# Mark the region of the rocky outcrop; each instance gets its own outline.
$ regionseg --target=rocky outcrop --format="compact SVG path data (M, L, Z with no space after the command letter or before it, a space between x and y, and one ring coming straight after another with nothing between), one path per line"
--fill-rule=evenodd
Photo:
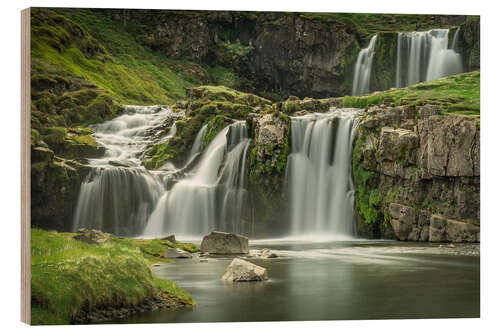
M235 282L263 281L268 279L267 269L244 260L237 258L236 257L226 269L221 279L226 281Z
M353 165L354 177L357 189L355 202L359 233L364 236L395 238L402 240L421 241L447 241L460 242L479 241L479 230L480 208L479 202L480 166L479 138L480 134L479 119L450 115L440 115L438 106L425 105L416 108L379 106L372 107L367 110L359 127L353 155Z
M72 238L89 244L101 244L106 242L109 238L105 233L99 230L82 228L77 230L77 234Z
M282 199L282 189L287 160L290 149L290 126L291 122L290 117L280 112L275 112L264 114L249 114L247 120L250 136L254 138L250 153L249 170L249 191L251 195L252 204L253 208L251 216L254 232L258 234L268 234L272 229L276 230L283 221L282 216L284 202Z
M223 232L213 231L208 235L204 236L200 248L200 253L217 254L249 254L248 238L240 235Z
M76 161L63 159L54 155L54 153L51 149L41 146L34 146L31 151L31 226L36 227L50 229L56 229L60 231L70 231L73 214L76 204L81 183L85 178L89 172L90 168Z

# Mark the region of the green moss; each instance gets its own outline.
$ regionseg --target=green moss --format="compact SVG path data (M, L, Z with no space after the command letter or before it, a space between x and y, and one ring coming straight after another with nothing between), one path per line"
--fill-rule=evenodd
M406 106L410 107L419 105L430 104L439 105L444 114L452 113L467 116L478 116L480 113L480 71L471 72L455 75L439 79L433 81L420 83L406 88L394 89L382 92L376 92L370 95L357 97L347 96L342 98L343 107L349 107L364 108L370 105L375 105L383 103L387 99L391 100L393 104Z
M150 261L143 256L142 249L134 245L132 240L123 240L110 235L110 240L100 245L93 245L71 239L74 234L50 232L32 228L31 235L31 283L32 305L32 321L33 325L46 324L68 324L79 311L86 310L102 306L129 306L138 304L148 298L160 293L165 292L179 299L181 303L194 305L194 302L186 292L170 281L160 279L153 275L150 265Z
M213 118L207 123L207 131L203 142L203 147L206 148L210 143L217 135L224 128L233 122L234 120L224 115L218 115Z

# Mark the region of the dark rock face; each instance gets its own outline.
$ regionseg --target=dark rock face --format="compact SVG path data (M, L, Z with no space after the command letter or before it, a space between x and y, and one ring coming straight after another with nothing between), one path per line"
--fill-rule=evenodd
M222 11L209 12L199 11L129 10L105 10L109 17L126 26L133 26L138 42L165 53L171 59L186 59L211 66L220 65L234 70L243 80L238 89L259 92L270 92L286 97L290 95L319 98L349 95L351 91L353 69L359 50L368 43L366 31L361 31L352 23L332 16L327 19L315 18L300 13L266 12L259 13ZM381 54L375 59L373 88L377 90L387 89L395 85L393 65L388 72L389 64L395 64L397 33L380 33L381 37L377 43ZM425 19L428 24L445 27L463 23L466 16L426 15Z
M377 106L369 109L359 127L353 158L354 178L357 188L355 209L358 215L358 230L364 237L390 237L392 233L396 239L415 241L431 241L474 242L479 241L480 200L479 119L448 115L438 115L438 106L422 106L414 110L403 107L391 107Z
M459 35L459 42L460 52L463 56L464 64L467 71L470 71L480 69L480 23L479 19L475 20L470 20L461 25L460 26L461 32Z
M31 226L49 229L56 229L62 231L69 231L71 227L71 223L80 188L81 183L85 178L90 168L75 161L66 160L53 155L49 149L41 147L33 147L31 157Z

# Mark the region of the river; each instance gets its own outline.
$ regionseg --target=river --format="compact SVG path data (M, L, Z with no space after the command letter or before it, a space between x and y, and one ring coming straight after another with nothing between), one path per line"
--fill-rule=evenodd
M232 283L219 280L232 257L209 258L208 262L201 262L199 257L181 260L154 267L154 273L163 278L172 280L188 291L198 304L193 308L159 311L139 314L126 318L116 320L112 323L224 322L310 320L340 320L480 317L480 256L451 255L443 250L444 245L383 241L362 241L315 243L276 240L272 241L251 242L251 255L265 247L272 249L280 257L275 259L260 259L256 257L247 257L249 261L267 268L270 279L264 282L252 282Z

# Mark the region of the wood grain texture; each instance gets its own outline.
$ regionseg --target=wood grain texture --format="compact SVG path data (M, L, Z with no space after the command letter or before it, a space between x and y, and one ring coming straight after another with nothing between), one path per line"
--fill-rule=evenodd
M25 324L30 324L31 320L30 263L30 167L31 165L30 158L30 68L31 64L30 59L30 28L31 10L28 8L21 11L21 105L21 319Z

